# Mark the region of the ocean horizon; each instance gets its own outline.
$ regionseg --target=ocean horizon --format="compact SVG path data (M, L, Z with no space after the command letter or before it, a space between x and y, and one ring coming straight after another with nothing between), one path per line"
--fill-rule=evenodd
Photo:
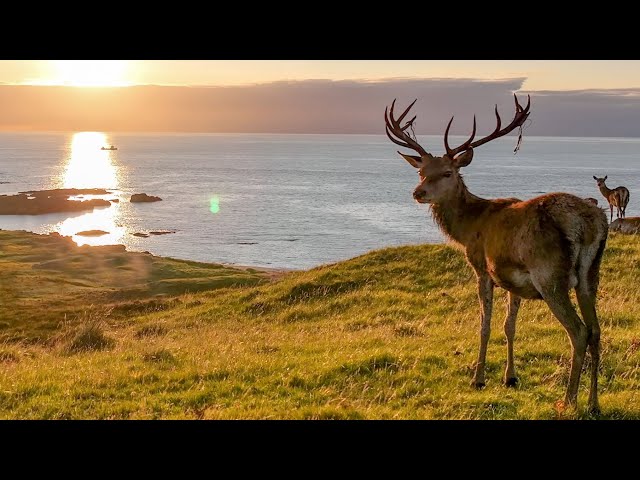
M113 194L98 197L120 201L90 212L26 216L0 215L0 229L69 235L80 245L123 244L129 250L188 260L276 268L305 269L350 258L379 248L445 241L431 217L427 206L417 204L410 195L418 182L416 171L395 152L399 149L382 134L247 134L60 132L0 132L0 194L58 188L108 188ZM470 191L483 198L517 197L525 200L545 193L564 191L584 197L594 197L610 216L608 205L592 178L608 176L607 184L611 189L624 184L631 193L626 215L635 217L640 210L640 139L625 137L524 137L518 154L512 153L518 138L513 134L476 149L473 162L461 172ZM443 136L420 135L419 141L431 154L443 154ZM160 203L129 203L130 194L143 192L163 198ZM101 237L78 237L77 232L94 229L109 232ZM158 230L176 232L147 238L132 235ZM465 137L452 137L452 143L465 141ZM99 150L113 144L117 151Z

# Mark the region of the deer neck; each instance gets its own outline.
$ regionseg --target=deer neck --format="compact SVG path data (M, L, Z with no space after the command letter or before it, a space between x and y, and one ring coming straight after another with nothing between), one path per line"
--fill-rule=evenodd
M462 180L458 192L442 203L435 203L431 205L432 214L435 221L443 232L450 238L458 243L468 247L473 240L481 227L478 221L483 215L486 210L492 204L490 200L480 198L468 191Z
M613 190L609 189L604 183L603 185L599 187L599 189L603 196L608 199Z

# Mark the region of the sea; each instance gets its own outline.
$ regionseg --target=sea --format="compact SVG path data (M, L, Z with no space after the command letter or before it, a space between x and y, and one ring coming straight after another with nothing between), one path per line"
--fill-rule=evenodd
M0 229L69 235L80 245L124 244L129 251L148 251L152 254L190 260L283 269L306 269L351 258L379 248L446 241L432 220L428 206L415 203L411 194L418 182L417 171L398 155L396 146L384 135L298 134L205 134L76 132L0 132L0 194L59 188L106 188L112 193L97 198L120 200L108 207L85 212L26 216L0 215ZM584 197L596 197L602 207L607 205L592 176L606 177L609 188L625 185L631 193L627 216L640 215L640 138L604 138L524 137L519 151L515 155L516 134L494 140L476 150L472 164L462 170L469 191L484 198L514 197L528 199L549 192L568 192ZM420 143L433 154L443 154L443 136L419 136ZM153 203L130 203L132 193L145 193L163 198ZM78 236L79 231L102 230L108 233L98 237ZM174 233L144 237L132 234L166 230ZM450 143L462 143L466 138L453 136ZM100 150L113 144L117 150Z

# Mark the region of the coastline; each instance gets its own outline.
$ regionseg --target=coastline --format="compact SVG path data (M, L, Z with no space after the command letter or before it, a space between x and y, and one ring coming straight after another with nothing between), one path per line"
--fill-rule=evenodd
M232 263L222 262L220 263L213 263L228 267L250 272L259 272L265 275L271 281L275 281L289 273L296 272L305 271L301 269L281 268L276 268L264 267L248 265L241 265Z
M77 245L72 239L72 236L68 236L62 235L56 232L44 233L38 233L27 230L20 230L4 229L0 228L0 232L6 232L9 234L24 235L35 235L40 237L55 238L60 239L64 242L82 251L115 251L130 254L139 254L148 255L156 258L195 263L205 265L216 265L239 270L255 273L257 272L265 274L270 280L274 280L292 272L304 271L304 269L267 267L234 263L230 262L195 261L190 259L152 254L152 253L144 251L127 250L124 244L103 245L95 246L86 244L81 246Z
M114 320L127 318L133 312L144 312L173 305L198 292L214 292L221 289L267 284L287 274L283 271L191 261L153 255L148 252L127 251L124 245L78 246L71 238L57 233L41 234L20 230L0 230L0 269L4 275L0 286L0 340L45 340L57 330L60 322L81 322L88 315Z

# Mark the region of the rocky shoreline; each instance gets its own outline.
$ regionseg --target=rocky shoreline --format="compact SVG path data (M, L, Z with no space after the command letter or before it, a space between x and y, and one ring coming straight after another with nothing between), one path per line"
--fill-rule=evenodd
M58 189L56 190L30 191L20 193L16 195L0 195L0 215L35 215L64 212L73 212L89 210L99 207L108 207L112 204L109 201L101 199L79 200L70 200L71 196L88 194L95 195L109 194L111 192L101 189Z
M108 200L102 199L90 199L86 200L72 199L70 197L86 195L112 195L113 191L104 189L94 188L81 189L75 188L68 188L64 189L58 189L34 191L24 191L14 195L0 195L0 215L36 215L65 212L74 212L91 210L101 207L109 207L113 203L118 203L120 199L114 198ZM162 201L160 197L149 195L145 193L136 193L131 195L130 203L143 202L153 202Z

